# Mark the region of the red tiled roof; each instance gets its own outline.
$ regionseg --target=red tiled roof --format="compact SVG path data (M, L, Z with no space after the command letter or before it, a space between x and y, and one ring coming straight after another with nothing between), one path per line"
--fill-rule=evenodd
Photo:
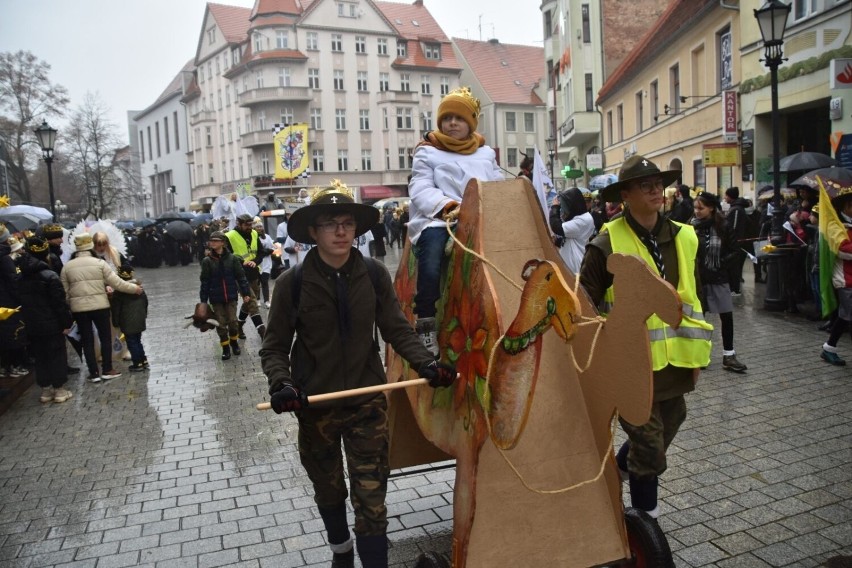
M201 92L200 88L194 75L191 81L187 88L186 92L180 101L187 102L196 98L200 96Z
M544 78L545 72L544 49L540 47L506 44L493 41L478 41L456 38L452 38L462 56L490 99L496 103L509 104L544 104L532 89Z
M598 93L597 103L604 101L611 93L626 83L646 68L647 63L653 60L676 40L688 33L693 23L709 11L715 8L716 0L673 0L642 39L609 77Z
M397 33L400 38L407 40L407 55L403 58L396 58L393 67L405 67L428 68L460 71L461 67L454 54L449 39L421 1L413 4L406 4L391 2L377 1L373 3ZM421 42L436 43L441 43L441 60L427 59L421 48Z
M252 20L260 15L269 14L286 14L297 15L301 14L302 10L298 3L298 0L256 0L249 19Z
M246 39L246 35L249 25L249 17L251 13L250 9L246 8L210 3L207 4L208 9L213 16L224 37L228 43L243 43Z
M292 15L275 14L265 15L261 14L255 20L254 18L249 29L249 32L254 29L262 28L268 26L291 26L298 20L298 16Z

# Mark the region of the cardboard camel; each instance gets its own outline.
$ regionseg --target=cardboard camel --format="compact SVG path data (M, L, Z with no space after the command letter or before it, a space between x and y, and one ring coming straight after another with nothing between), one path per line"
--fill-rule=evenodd
M390 393L392 469L456 458L452 563L455 568L490 566L592 566L630 557L620 495L621 483L612 455L610 423L616 409L629 423L642 424L649 418L652 398L651 359L645 320L655 312L672 327L680 323L680 303L675 290L637 258L613 254L607 266L614 275L617 304L604 324L581 325L581 315L597 314L584 293L574 294L574 276L567 269L552 244L537 197L526 179L484 183L473 180L467 187L455 233L457 239L488 262L455 244L448 262L439 309L439 342L443 359L453 362L461 376L452 389L410 388ZM394 284L405 314L414 322L412 309L416 280L416 262L407 244ZM388 347L388 382L411 379L417 375ZM591 363L581 375L576 371L572 351L583 368L591 357ZM605 460L604 476L595 479ZM576 484L583 485L568 491L557 491Z

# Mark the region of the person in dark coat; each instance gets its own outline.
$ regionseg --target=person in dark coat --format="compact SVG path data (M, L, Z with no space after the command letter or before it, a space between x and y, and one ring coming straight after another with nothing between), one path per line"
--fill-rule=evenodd
M371 230L374 239L371 244L371 248L373 249L373 256L383 261L387 253L385 243L387 235L384 223L380 221Z
M693 200L690 195L690 189L688 185L681 184L677 186L677 191L675 195L676 202L668 216L669 220L682 223L688 223L694 214L694 210Z
M119 328L125 337L126 343L131 356L132 363L128 369L132 372L141 372L150 368L142 341L142 334L146 329L146 321L148 309L148 298L144 291L140 294L130 294L114 291L111 300L111 312L113 326ZM133 268L128 264L123 264L116 272L122 280L138 284L138 280L134 279Z
M47 263L50 251L48 242L38 237L30 237L26 242L26 253L19 260L21 275L19 290L23 316L28 335L30 352L35 362L36 383L41 387L40 403L62 403L73 397L72 392L64 387L67 381L67 357L65 336L70 330L73 319L59 275Z
M14 312L7 318L0 321L0 362L2 366L0 377L10 376L17 377L26 375L28 372L23 366L26 342L26 333L25 324L20 312ZM19 280L9 241L11 236L6 227L0 223L0 307L14 309L21 305L19 294Z
M737 297L741 295L741 288L743 265L747 255L741 248L747 244L743 240L746 236L748 221L746 210L751 204L739 196L739 187L729 187L725 192L725 201L730 206L725 219L725 229L732 244L734 255L728 265L729 283L732 295Z

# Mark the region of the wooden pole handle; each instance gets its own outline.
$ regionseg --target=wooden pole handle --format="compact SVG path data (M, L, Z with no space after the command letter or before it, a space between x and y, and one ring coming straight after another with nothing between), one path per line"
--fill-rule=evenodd
M380 385L370 386L311 396L308 397L308 405L325 401L356 396L405 388L413 386L427 385L429 380L422 378L418 378ZM256 405L257 410L263 411L271 409L271 403L267 402L263 402Z

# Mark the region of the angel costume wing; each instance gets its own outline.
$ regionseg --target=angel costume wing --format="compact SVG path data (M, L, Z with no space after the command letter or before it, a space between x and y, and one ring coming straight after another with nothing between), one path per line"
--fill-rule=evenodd
M114 249L117 254L116 259L108 258L113 255L107 255L106 259L109 264L113 265L117 263L121 257L127 257L127 245L122 231L116 226L112 220L103 219L92 222L82 221L78 223L74 230L64 236L62 246L63 253L62 258L63 263L67 262L76 250L74 243L74 236L86 232L93 235L99 232L106 234L110 246ZM117 269L118 265L113 267Z

